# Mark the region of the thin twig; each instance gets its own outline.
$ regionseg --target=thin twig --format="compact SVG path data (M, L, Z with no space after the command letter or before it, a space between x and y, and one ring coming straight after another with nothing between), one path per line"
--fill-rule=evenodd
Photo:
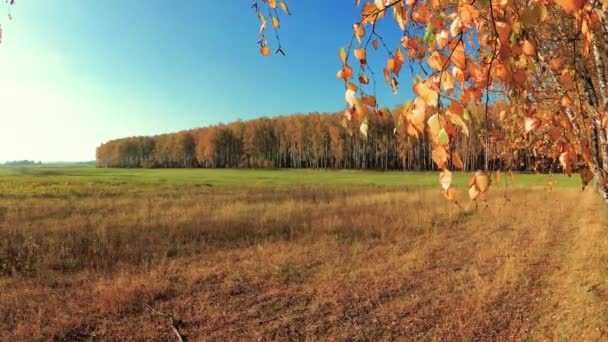
M171 321L171 327L176 336L180 342L184 342L185 340L183 336L180 333L177 326L177 322L178 322L173 316L156 310L149 305L145 303L144 302L144 306L149 309L155 314L169 318Z

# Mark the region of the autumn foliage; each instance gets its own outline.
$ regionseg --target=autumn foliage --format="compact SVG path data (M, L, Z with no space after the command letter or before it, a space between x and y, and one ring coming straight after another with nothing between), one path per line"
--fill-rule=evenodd
M344 117L365 132L369 118L380 113L370 79L375 85L375 74L381 74L396 95L400 89L399 78L404 65L414 65L418 74L413 81L414 98L406 102L399 116L396 134L415 136L427 135L432 142L433 160L437 167L447 172L460 136L470 137L466 118L472 105L490 105L499 100L507 104L501 114L499 127L486 120L487 113L482 113L477 119L484 121L485 161L481 173L492 171L490 161L497 154L506 161L503 168L507 170L517 167L511 157L515 151L525 148L534 156L544 156L558 161L567 173L579 171L586 183L594 176L605 199L608 193L604 185L608 169L607 118L608 98L606 82L606 64L608 57L608 1L604 0L384 0L366 1L356 0L354 5L360 8L360 17L353 19L353 36L350 45L339 49L340 66L336 76L344 81L346 106ZM387 47L377 27L379 21L391 21L395 30L403 32L399 46ZM366 60L371 53L386 55L386 62L380 73L370 70ZM440 182L448 195L450 187L444 179ZM499 148L492 151L489 147L493 141Z
M398 170L437 170L432 151L433 142L427 135L413 136L394 134L403 108L399 106L392 110L384 108L382 116L371 116L366 122L365 134L353 127L349 127L342 113L325 114L315 113L235 122L156 136L123 138L110 141L99 146L97 150L97 165L103 167L132 167L162 168L173 167L230 168L320 168ZM460 170L475 170L484 166L483 122L470 120L468 124L470 139L463 137L451 152L449 167ZM529 154L526 148L518 149L508 160L498 156L489 162L493 169L503 168L507 163L516 165L515 170L551 172L560 172L561 168L555 160L541 156L535 157ZM489 121L493 126L500 127L499 116L505 104L497 103L489 109ZM471 118L476 117L486 109L482 106L470 106ZM489 146L492 151L498 151L501 145L493 140Z

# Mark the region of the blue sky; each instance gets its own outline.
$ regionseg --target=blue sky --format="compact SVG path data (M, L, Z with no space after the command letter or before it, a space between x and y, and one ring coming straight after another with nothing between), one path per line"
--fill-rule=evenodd
M49 161L71 161L94 160L96 146L107 140L127 136L157 134L241 119L317 111L338 111L344 109L343 84L334 76L340 67L337 49L347 45L359 13L352 0L287 0L293 16L281 15L281 41L287 56L260 57L257 46L259 22L250 6L251 0L194 0L174 1L150 0L60 1L35 1L17 0L11 11L15 20L7 21L7 5L0 5L0 20L4 33L0 51L0 161L26 159ZM392 106L410 99L410 75L406 66L401 77L401 93L395 97L382 79L378 79L378 98L382 105ZM378 58L368 57L379 75L387 53L377 52ZM397 46L399 32L392 27L385 36L391 46ZM272 47L276 47L274 39L270 39Z

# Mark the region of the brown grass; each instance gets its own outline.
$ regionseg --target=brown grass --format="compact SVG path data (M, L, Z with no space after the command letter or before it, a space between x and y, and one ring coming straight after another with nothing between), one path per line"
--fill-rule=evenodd
M327 339L372 340L398 338L417 340L491 340L554 339L597 340L608 339L608 237L602 205L593 194L573 191L512 190L510 203L497 193L489 195L489 208L475 213L466 210L450 212L439 192L430 190L330 189L257 190L233 191L193 190L189 192L120 193L109 196L26 198L2 202L0 258L0 340L175 340L170 319L150 309L173 316L180 332L191 340L289 339Z

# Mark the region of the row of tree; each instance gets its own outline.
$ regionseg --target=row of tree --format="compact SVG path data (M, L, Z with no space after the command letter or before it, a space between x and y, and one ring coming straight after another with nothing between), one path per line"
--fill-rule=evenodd
M392 111L386 109L368 119L365 135L360 129L360 123L349 121L341 113L296 115L237 122L149 137L132 137L108 141L97 148L97 163L98 167L155 168L304 168L366 169L389 170L435 170L431 152L431 140L424 134L417 138L407 134L396 113L403 109L399 107ZM470 138L462 137L454 152L459 155L465 170L482 169L484 162L484 122L469 121ZM525 149L516 154L517 161L509 163L516 169L531 169L539 164ZM488 146L494 168L499 168L504 164L491 142ZM499 128L497 113L491 111L489 127ZM471 108L472 112L484 109L480 106Z

